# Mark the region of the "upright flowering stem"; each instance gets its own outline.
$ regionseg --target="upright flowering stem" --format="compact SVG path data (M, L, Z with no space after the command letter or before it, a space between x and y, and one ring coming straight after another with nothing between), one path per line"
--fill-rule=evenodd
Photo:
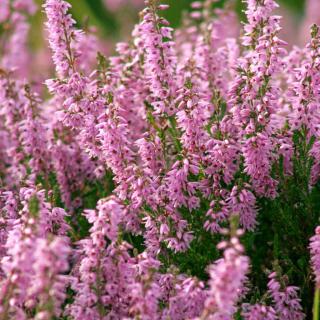
M29 61L30 57L30 52L28 46L28 39L30 26L28 18L34 15L37 10L37 7L33 0L3 0L0 5L0 23L2 31L0 37L0 67L9 71L13 71L16 79L34 78L30 73L31 70Z
M156 114L163 115L174 115L175 109L172 99L176 86L175 82L174 67L175 59L173 50L172 29L168 27L168 23L165 19L158 16L159 10L164 10L169 7L166 5L159 5L159 0L147 0L147 8L142 12L143 16L143 19L139 27L140 36L145 53L145 64L144 64L146 79L150 85L151 93L150 98L150 102L154 108ZM170 41L163 41L165 37Z
M20 145L20 140L21 136L20 127L25 115L24 112L25 106L28 104L24 92L22 83L14 80L12 73L2 70L0 77L0 106L1 128L6 137L3 149L3 157L2 161L6 164L3 172L6 183L10 186L19 186L21 182L25 179L27 174L24 163L25 156Z
M320 144L319 140L320 132L320 114L317 107L320 100L319 90L320 80L319 76L320 64L320 41L319 28L316 24L311 27L311 40L305 50L307 54L306 58L301 62L301 67L295 71L296 80L292 85L293 96L292 98L293 114L290 118L290 122L293 132L297 134L300 137L299 142L302 146L300 151L302 160L305 157L305 161L302 164L309 180L309 168L312 158L313 162L311 170L311 179L307 183L312 185L317 179L320 173L318 161L319 157L319 148Z
M36 297L37 301L37 313L35 319L44 320L42 319L48 320L57 317L61 314L61 307L66 297L65 289L69 282L68 276L62 275L69 270L68 258L70 250L67 238L55 237L50 238L48 239L38 239L36 245L36 250L35 255L37 259L34 266L34 281L28 290L30 299L27 303L33 304L32 300Z
M210 276L210 288L209 295L205 303L205 308L201 319L220 319L231 319L236 311L236 306L237 301L240 297L246 281L246 275L249 270L249 258L243 255L244 248L240 243L238 238L242 233L242 231L236 230L232 226L231 235L230 233L231 238L229 242L221 242L217 247L224 250L223 258L219 260L209 268Z
M277 274L275 272L269 275L269 279L268 286L269 292L275 304L274 308L279 318L282 319L284 318L290 320L301 320L305 318L298 296L298 288L293 286L287 286L279 281L277 278Z
M232 111L235 123L238 126L242 145L245 167L245 172L250 176L253 187L258 195L263 195L269 197L274 198L276 194L276 188L277 182L270 177L272 151L273 147L271 135L274 130L270 124L270 120L277 107L277 102L279 94L279 90L273 85L273 75L278 71L281 66L281 62L280 58L285 52L282 47L284 42L277 37L281 29L279 25L279 17L271 15L273 9L278 6L274 0L247 0L248 7L246 12L248 19L248 24L245 25L245 35L243 39L243 44L248 50L244 58L239 59L238 71L239 75L230 91L230 98L229 102L232 107Z
M194 8L199 10L202 6L203 23L201 23L193 45L195 46L194 51L194 55L199 73L199 80L200 90L205 94L207 102L216 102L216 97L221 96L226 99L229 83L228 78L234 66L232 64L236 62L238 51L237 46L234 40L238 35L238 23L235 15L233 11L229 9L212 9L212 4L216 1L212 0L207 0L202 4L195 2ZM197 13L201 13L196 10L193 14ZM186 50L185 54L190 52Z
M296 74L296 82L293 83L293 96L292 101L294 113L291 118L291 122L292 130L299 130L306 135L307 144L312 136L318 138L320 134L319 132L320 124L320 115L316 107L320 100L319 87L319 77L318 73L320 68L320 61L319 63L320 55L320 41L319 28L316 24L311 27L311 40L307 47L308 56L307 60L302 63L302 67L297 69Z
M90 237L80 241L81 252L80 257L81 258L77 273L77 278L73 285L77 293L73 303L68 306L68 314L77 319L104 319L108 314L111 318L115 315L127 316L128 311L125 307L127 302L128 286L133 279L132 274L132 266L133 260L129 255L128 251L131 247L126 243L118 240L120 229L125 212L123 207L115 196L109 198L100 200L97 206L97 210L87 210L85 214L92 225L90 232ZM120 300L121 295L124 300Z
M49 33L49 40L50 46L53 52L53 60L56 67L57 72L60 77L64 77L75 71L75 60L76 58L75 53L71 47L73 38L77 35L73 27L75 23L70 14L66 14L71 6L68 2L61 0L47 0L43 6L45 10L48 20L46 23Z

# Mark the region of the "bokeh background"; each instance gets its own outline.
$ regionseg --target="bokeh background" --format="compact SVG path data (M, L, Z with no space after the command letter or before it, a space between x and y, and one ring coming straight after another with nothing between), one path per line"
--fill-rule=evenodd
M100 34L113 40L117 40L132 28L132 24L138 20L138 12L143 6L143 0L68 0L72 5L72 13L78 24L82 28L88 23L97 27ZM277 0L281 6L280 14L284 15L285 22L290 19L290 25L286 24L286 29L291 28L296 37L296 32L299 28L308 10L307 7L308 2L319 2L320 6L320 0ZM183 12L189 10L193 0L166 0L161 2L170 4L170 9L165 13L166 17L171 23L175 27L179 26ZM239 16L243 19L243 10L245 6L242 0L233 0ZM34 20L34 27L37 28L44 17L40 12ZM222 6L226 0L221 0L215 5ZM36 0L40 6L44 0ZM320 9L317 13L320 18ZM285 30L287 34L291 30Z
M131 11L133 13L143 5L143 0L139 1L140 0L68 0L73 6L72 12L78 21L81 21L84 16L88 16L91 22L99 26L105 34L115 34L119 29L119 17L126 15ZM180 22L182 13L185 10L189 10L191 3L195 0L169 0L161 2L170 4L170 9L166 14L173 26L178 26ZM291 15L297 20L301 20L305 12L305 8L306 0L278 0L278 3ZM237 10L240 15L245 6L242 0L235 0ZM218 1L217 6L222 6L225 0ZM38 0L40 5L42 1Z

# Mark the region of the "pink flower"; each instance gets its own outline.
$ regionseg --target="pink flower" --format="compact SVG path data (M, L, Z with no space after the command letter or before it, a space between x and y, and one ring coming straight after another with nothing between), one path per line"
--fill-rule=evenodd
M47 312L48 318L54 316L58 317L61 313L61 308L63 303L66 298L66 288L69 282L69 277L64 275L69 269L68 256L71 251L67 239L65 238L56 237L52 240L38 239L35 245L35 249L34 276L34 280L28 290L28 299L27 303L29 306L33 303L38 303L39 309L46 310L42 312ZM42 319L41 312L38 311L36 318ZM52 308L45 309L48 303L52 303Z
M249 259L243 255L244 248L240 243L237 237L232 237L229 243L223 242L219 244L219 249L224 249L223 258L219 260L209 268L210 278L209 284L210 288L208 297L205 302L205 309L204 313L208 315L211 314L213 315L212 319L231 319L236 310L236 304L241 295L241 290L242 290L246 280L246 275L249 270Z
M145 63L144 64L145 78L149 86L150 94L150 103L154 108L156 114L165 114L172 115L176 112L172 99L176 88L175 77L175 63L176 59L174 49L174 41L164 41L163 37L163 33L165 33L165 37L170 39L172 30L167 27L168 23L165 19L158 16L157 10L159 9L152 0L146 2L148 6L143 12L143 19L138 28L137 31L141 45L144 50Z
M243 305L244 312L243 310L242 315L243 316L245 320L274 320L278 319L275 310L271 307L259 304L254 304L256 305Z
M277 314L280 319L297 320L304 319L305 315L302 312L302 308L300 304L300 300L297 293L298 288L293 286L289 286L282 288L280 284L276 278L276 274L272 273L269 277L270 280L268 284L269 292L271 296L275 303L274 308Z
M206 292L204 289L204 284L196 279L194 278L186 278L180 277L183 279L175 278L173 280L173 287L169 293L169 304L168 308L163 311L163 318L169 317L173 319L179 320L190 319L200 316L204 306L204 302L206 297Z
M231 215L236 214L234 215L239 215L240 219L240 223L243 228L247 230L253 230L257 224L256 219L257 212L256 203L256 199L251 191L244 188L241 190L236 186L234 186L227 201L229 209Z
M68 2L61 0L47 0L43 6L47 16L47 20L46 24L49 36L49 42L53 55L52 57L59 77L65 77L73 70L76 57L76 53L72 50L72 42L74 37L77 37L78 34L73 27L75 22L68 12L71 6Z
M10 11L10 0L2 0L0 4L0 23L6 22L9 17Z
M320 288L320 227L317 227L315 231L315 235L310 239L310 244L311 262L313 271L315 278L316 286Z

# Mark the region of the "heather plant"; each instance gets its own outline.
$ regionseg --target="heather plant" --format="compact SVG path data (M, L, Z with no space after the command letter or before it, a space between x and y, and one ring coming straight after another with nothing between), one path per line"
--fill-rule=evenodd
M129 40L116 45L114 55L107 57L100 51L104 44L92 28L79 29L70 12L71 5L65 0L44 0L42 7L45 18L45 34L54 69L43 85L38 83L37 62L29 60L34 54L28 45L29 24L38 8L32 0L2 0L0 6L0 319L68 319L101 320L114 319L283 320L319 319L320 301L320 164L320 29L315 23L311 26L306 46L291 48L281 37L281 17L276 14L278 4L273 0L247 0L244 22L240 23L232 1L226 1L224 8L217 8L215 0L195 1L178 28L172 28L164 13L171 8L158 0L146 0ZM129 1L106 1L107 5L127 5Z

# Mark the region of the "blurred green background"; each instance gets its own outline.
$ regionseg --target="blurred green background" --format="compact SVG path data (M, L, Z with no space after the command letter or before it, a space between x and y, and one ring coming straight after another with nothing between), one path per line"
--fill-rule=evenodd
M114 12L108 10L105 4L105 0L68 0L72 6L72 14L80 28L84 28L85 24L97 27L98 33L108 43L112 45L116 41L125 41L131 32L133 24L138 21L139 17L138 13L139 9L132 6L126 5L119 10ZM287 20L281 25L285 25L292 37L295 37L299 27L300 22L303 20L306 1L312 0L277 0L282 9L280 14L290 17L290 24ZM190 4L195 0L162 0L161 3L168 3L171 7L164 14L173 27L179 26L183 12L190 9ZM31 47L34 49L48 45L43 42L44 37L39 35L45 18L43 12L39 11L37 15L32 18L32 22L33 28L31 36ZM216 5L221 7L227 1L234 1L236 8L241 20L245 20L243 12L245 5L242 0L219 0ZM44 0L36 0L41 7ZM129 3L133 0L125 0Z
M68 0L73 6L73 13L77 20L77 21L81 21L84 15L88 15L92 23L102 28L107 33L112 33L116 31L117 27L117 20L114 14L107 11L103 3L103 0ZM195 0L168 0L162 2L170 4L170 9L166 13L167 17L174 27L179 24L183 10L189 10L190 4ZM283 5L290 10L292 14L298 17L303 15L305 3L305 0L278 0L279 4ZM242 0L235 0L238 12L240 14L244 7ZM222 6L225 0L220 0L217 5Z
M122 13L120 12L116 13L108 12L103 0L69 0L73 7L72 12L80 26L84 20L84 17L88 17L90 24L97 26L102 33L109 35L116 35L120 27L119 24L119 17ZM189 9L190 5L194 0L166 0L162 2L170 4L170 10L166 11L166 16L172 24L174 26L180 25L179 24L182 12ZM298 19L303 16L305 3L305 0L278 0L279 3L290 11ZM240 16L244 6L242 0L235 0L237 9ZM220 0L217 5L221 7L226 0ZM41 0L37 0L40 5L43 1ZM138 18L137 13L136 16Z

